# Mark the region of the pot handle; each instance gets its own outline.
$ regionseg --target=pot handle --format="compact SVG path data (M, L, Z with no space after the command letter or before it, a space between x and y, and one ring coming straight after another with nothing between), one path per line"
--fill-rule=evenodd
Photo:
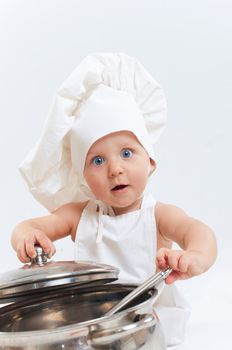
M144 314L142 315L138 315L139 317L139 321L127 324L127 325L114 327L102 330L94 331L90 332L91 341L93 345L102 345L110 343L119 339L125 336L127 336L141 330L155 326L157 324L157 320L155 318L152 314Z
M35 245L36 257L34 258L29 259L31 260L31 265L37 265L42 266L46 264L47 263L48 255L49 254L45 253L41 246L37 245Z

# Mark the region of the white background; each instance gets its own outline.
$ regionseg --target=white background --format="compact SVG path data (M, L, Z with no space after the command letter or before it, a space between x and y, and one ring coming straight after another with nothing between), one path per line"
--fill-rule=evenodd
M186 340L188 349L230 349L229 334L232 324L231 249L232 240L231 236L232 158L231 120L232 114L232 3L228 0L197 0L193 1L179 0L160 1L150 0L39 0L0 0L0 159L1 163L0 178L0 272L21 266L10 244L11 232L16 223L24 219L45 214L45 210L29 194L16 168L37 140L39 136L55 91L81 60L89 53L95 51L119 51L137 57L147 69L163 86L168 100L168 125L156 148L158 167L152 182L152 190L159 200L179 205L188 213L208 223L215 231L218 241L219 253L217 263L206 274L178 284L189 300L193 309ZM73 245L70 239L57 242L56 259L73 259Z

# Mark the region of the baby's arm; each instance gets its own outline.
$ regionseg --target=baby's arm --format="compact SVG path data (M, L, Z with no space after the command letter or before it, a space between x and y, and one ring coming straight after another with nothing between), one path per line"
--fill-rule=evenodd
M23 262L28 262L30 258L34 258L36 254L34 247L38 243L50 257L55 254L55 247L52 242L67 236L71 235L72 239L75 239L76 230L83 210L87 203L70 203L63 206L46 216L29 219L18 224L13 231L11 241L19 259Z
M162 236L162 238L176 242L183 250L175 250L164 247L159 249L157 253L157 265L159 269L163 269L169 266L173 269L173 271L166 280L167 283L172 283L178 279L187 279L205 272L215 261L217 253L217 249L215 236L212 230L206 225L200 221L186 215L184 211L174 206L158 203L155 210L158 234Z

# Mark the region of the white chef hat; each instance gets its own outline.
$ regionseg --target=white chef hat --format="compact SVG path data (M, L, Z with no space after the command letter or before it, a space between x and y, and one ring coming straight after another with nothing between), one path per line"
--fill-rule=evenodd
M85 158L90 147L96 140L110 133L125 130L132 131L152 159L154 159L153 148L162 131L166 121L166 102L164 94L160 86L136 59L121 53L95 53L87 56L68 78L64 82L58 90L56 94L41 138L23 162L19 168L33 196L50 211L68 202L86 200L93 196L84 179L83 174Z

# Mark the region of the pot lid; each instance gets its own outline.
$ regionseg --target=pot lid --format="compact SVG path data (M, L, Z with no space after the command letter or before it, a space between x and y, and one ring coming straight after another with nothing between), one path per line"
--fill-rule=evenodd
M0 275L0 303L12 302L27 297L31 297L36 294L41 293L43 294L49 292L60 289L69 288L82 288L91 285L95 285L107 283L118 279L119 269L109 265L88 261L57 261L47 261L47 257L41 247L36 246L37 257L32 260L30 264L26 264L22 268L4 273Z

